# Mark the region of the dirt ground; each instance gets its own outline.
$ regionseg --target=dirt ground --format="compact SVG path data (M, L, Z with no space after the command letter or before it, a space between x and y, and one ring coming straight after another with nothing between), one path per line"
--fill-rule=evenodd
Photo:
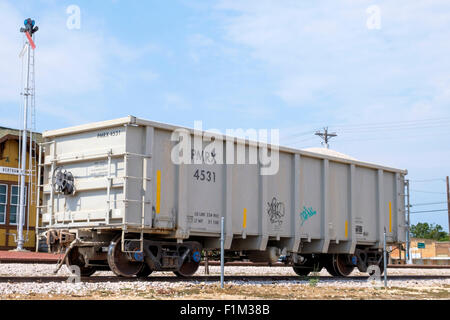
M450 285L444 285L437 287L390 287L386 289L381 287L374 287L346 288L335 286L319 286L311 284L293 284L284 287L279 285L239 285L227 284L223 290L219 285L213 284L202 285L200 284L186 287L172 288L156 288L145 290L137 290L125 287L116 292L107 290L96 290L83 294L36 294L32 293L26 294L15 294L3 295L0 299L13 300L85 300L169 300L173 299L206 300L210 299L229 300L274 300L278 299L299 300L316 300L320 299L345 300L405 300L450 299Z

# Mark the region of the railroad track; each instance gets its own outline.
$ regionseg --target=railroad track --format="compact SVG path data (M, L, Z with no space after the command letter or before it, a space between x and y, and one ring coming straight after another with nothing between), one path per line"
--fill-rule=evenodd
M152 276L145 278L124 278L113 276L92 276L90 277L82 277L80 281L90 283L113 282L134 282L138 281L153 282L220 282L220 276L197 276L186 278L181 278L173 276ZM225 281L261 282L273 283L273 282L296 281L307 281L315 277L283 276L225 276ZM40 283L61 282L65 282L70 278L65 276L44 276L22 277L9 276L7 277L0 277L0 283ZM441 280L450 279L450 275L395 275L391 276L388 276L388 280ZM319 280L345 281L358 280L368 280L368 276L333 277L331 276L317 276Z
M53 259L34 259L6 258L0 256L0 264L57 264L58 260L57 258ZM450 269L450 265L421 265L417 264L413 265L401 264L389 264L387 269ZM238 262L227 262L224 266L245 267L288 267L290 266L283 263L278 263L270 264L266 263ZM220 266L220 262L214 261L209 261L209 266ZM202 267L206 264L201 261L201 265Z

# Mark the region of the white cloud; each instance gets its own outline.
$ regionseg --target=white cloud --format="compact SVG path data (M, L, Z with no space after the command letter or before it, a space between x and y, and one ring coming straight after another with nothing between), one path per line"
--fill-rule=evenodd
M159 76L154 71L139 65L139 60L157 51L159 48L149 43L133 46L124 43L104 32L101 28L97 29L91 26L86 26L88 22L83 20L80 30L70 30L66 28L67 15L57 7L53 10L48 10L42 15L37 23L40 29L36 34L36 80L37 106L39 111L51 117L62 116L68 125L81 122L83 118L75 113L84 114L91 112L94 106L98 112L102 110L102 105L92 105L99 101L94 98L113 88L124 88L128 85L139 82L150 82L156 80ZM0 103L6 104L17 105L19 100L21 63L18 56L22 46L21 36L19 29L23 22L23 13L5 1L1 1L0 6ZM78 101L91 96L92 103L74 106L73 100ZM128 70L119 72L120 68ZM64 118L63 114L70 115Z
M164 96L165 103L165 107L166 109L187 110L191 109L191 105L185 98L180 95L179 94L170 92L171 93L166 93Z
M448 159L450 138L447 122L437 124L396 128L396 123L434 118L450 119L450 21L448 17L450 2L443 0L394 1L380 0L375 2L381 9L381 30L369 30L366 26L367 15L366 10L374 1L327 1L313 2L290 0L283 1L223 0L215 7L217 11L221 12L224 40L238 46L241 54L248 53L256 61L266 66L268 75L274 82L272 94L280 98L289 109L292 118L274 118L273 123L290 126L283 130L282 142L300 148L310 146L320 146L320 140L313 135L313 124L317 128L330 125L330 130L336 130L339 136L331 141L331 148L363 160L409 169L412 175L441 176L449 174ZM392 123L388 128L373 128L348 131L345 124ZM342 124L341 128L332 127L336 124ZM310 123L319 119L320 123Z
M320 97L324 95L328 95L331 87L336 84L335 79L331 76L306 75L302 76L298 75L293 77L288 76L280 81L280 88L275 92L289 105L297 105L310 108L314 108L314 102Z
M189 45L189 50L188 55L191 60L195 63L199 63L205 57L212 58L221 59L225 56L229 58L232 57L236 57L237 53L235 49L228 46L218 41L203 34L195 33L197 34L192 34L187 37L187 41Z
M6 117L4 116L0 117L0 126L10 128L20 128L21 126L21 124L19 122L19 114L18 117L15 118L11 117Z
M36 34L37 48L35 52L36 63L37 92L42 96L52 95L56 92L69 95L80 94L101 89L103 81L102 71L105 66L103 58L102 39L96 35L83 33L63 28L65 15L60 17L50 16L39 23L40 30ZM0 55L0 69L4 75L0 79L0 101L14 101L20 90L20 61L18 55L22 45L21 37L25 37L19 33L19 29L23 22L22 16L19 11L11 6L6 2L0 2L0 20L2 31L0 35L1 50Z
M216 43L214 40L204 35L200 34L193 34L188 37L188 40L191 45L194 45L200 47L209 47L215 45Z
M228 13L223 21L225 39L248 49L253 58L267 65L279 85L273 89L273 94L278 96L290 106L330 109L336 114L351 111L359 113L363 107L368 118L373 120L385 116L439 115L448 114L446 106L450 101L447 88L444 84L448 83L450 66L450 42L450 21L448 17L450 3L444 0L430 1L376 1L382 12L381 30L368 30L366 26L367 15L366 10L374 1L340 1L304 2L292 0L283 1L223 0L216 6L217 10ZM427 107L423 109L411 102L412 99ZM324 101L332 102L334 106L320 103Z
M111 38L107 41L106 46L113 56L119 58L122 62L127 63L134 62L150 54L160 51L160 49L158 46L148 43L138 47L126 45L120 42L116 38Z
M16 102L20 87L20 70L21 66L18 55L22 47L19 41L20 37L19 30L20 26L23 24L23 20L20 16L17 11L12 8L7 2L0 2L0 85L0 99L10 102Z

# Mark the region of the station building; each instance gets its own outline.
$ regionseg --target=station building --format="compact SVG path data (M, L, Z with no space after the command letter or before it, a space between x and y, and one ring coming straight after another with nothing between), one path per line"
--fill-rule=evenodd
M450 241L441 242L429 239L412 238L410 243L411 247L411 257L413 264L432 265L450 265ZM394 264L398 264L405 263L405 253L404 251L405 247L404 245L400 254L398 248L392 248L392 251L390 253L390 263Z
M15 249L17 245L16 241L19 216L19 196L20 176L18 175L19 159L19 148L21 140L21 134L19 130L8 128L0 127L0 250L8 250ZM42 135L38 133L33 133L34 142L31 147L32 159L32 173L26 177L26 198L25 219L23 227L24 239L25 239L24 248L28 250L35 250L36 246L36 200L37 194L36 190L37 178L37 168L39 148L37 144L42 142ZM29 171L29 160L30 146L28 140L27 145L27 159L26 167Z

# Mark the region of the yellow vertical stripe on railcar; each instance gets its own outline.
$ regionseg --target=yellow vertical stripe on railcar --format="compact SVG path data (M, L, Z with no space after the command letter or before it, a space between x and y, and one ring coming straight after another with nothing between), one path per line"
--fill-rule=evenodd
M348 222L346 219L345 224L345 237L348 238Z
M246 229L247 227L247 210L248 209L244 208L243 215L243 228Z
M161 192L161 171L159 170L157 170L157 179L156 199L156 214L160 214L160 210Z
M389 202L389 232L392 232L392 204L393 203Z

